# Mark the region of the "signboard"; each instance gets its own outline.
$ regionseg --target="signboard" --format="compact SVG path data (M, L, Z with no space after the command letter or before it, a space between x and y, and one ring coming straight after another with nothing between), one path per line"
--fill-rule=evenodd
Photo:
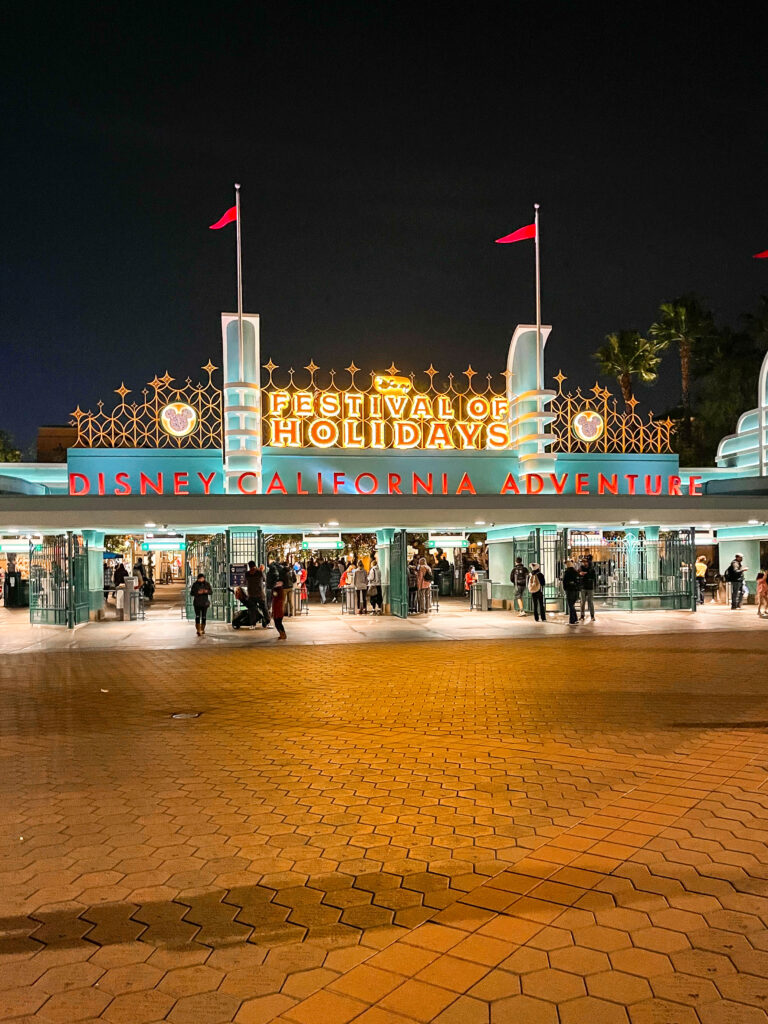
M443 548L444 549L454 549L458 548L465 549L470 545L467 537L454 535L449 536L437 535L430 535L426 546L429 549Z
M145 540L141 545L142 552L160 552L164 551L169 552L174 551L178 552L184 550L186 543L182 540Z
M245 585L245 578L247 570L247 563L230 563L229 570L229 584L231 588L241 587Z
M312 550L343 550L345 545L341 539L340 534L332 535L327 534L319 535L311 535L303 534L301 547L303 551Z

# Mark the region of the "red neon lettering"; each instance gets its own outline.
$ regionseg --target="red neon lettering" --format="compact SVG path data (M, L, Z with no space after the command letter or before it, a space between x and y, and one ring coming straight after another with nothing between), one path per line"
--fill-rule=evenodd
M441 475L442 491L443 496L448 494L448 477L446 472Z
M389 494L394 494L401 495L402 493L400 488L401 482L401 476L396 473L388 473L387 492Z
M274 491L278 491L287 496L287 491L278 473L275 472L265 494L270 494Z
M257 474L251 471L241 473L237 480L237 486L239 491L244 494L250 494L257 493L255 488L251 490L247 490L244 485L244 482L247 477L252 477L257 481Z
M627 493L630 495L636 495L635 483L638 478L638 474L626 474L625 478L627 482Z
M105 494L104 483L104 473L97 473L97 492L100 496Z
M157 494L161 495L163 492L163 476L162 472L158 473L156 482L142 472L140 472L140 495L147 495L147 488L151 489Z
M114 495L127 495L132 493L132 488L129 481L129 474L125 472L118 472L115 477L116 486L114 490Z
M211 484L215 476L215 472L212 472L207 478L203 473L198 472L197 474L202 484L203 484L204 492L206 496L210 494L210 490Z
M302 476L301 472L297 472L297 480L296 495L307 495L310 493L308 491L302 488Z
M528 495L541 493L544 486L544 481L541 475L536 473L526 474L526 492ZM534 483L536 484L534 489Z
M323 494L322 481L322 473L318 471L317 476L317 494Z
M85 475L78 473L69 473L69 491L70 495L84 495L89 493L90 489L90 483L88 479ZM82 490L77 490L76 483L78 480L82 482L83 486Z
M702 496L702 476L690 476L688 484L688 492L690 496Z
M185 495L189 493L188 488L188 472L175 472L173 477L174 489L174 495Z
M333 477L333 494L336 495L339 493L339 488L344 486L345 478L345 473L334 472Z
M598 494L602 495L607 492L614 495L618 495L618 478L617 474L612 474L610 478L606 477L602 473L598 473Z
M589 475L586 473L578 473L576 476L576 495L589 494Z
M355 480L354 484L356 492L360 494L370 494L375 493L378 489L378 480L376 476L369 472L365 472L358 475ZM361 481L366 478L372 482L372 486L370 490L366 490L361 487Z
M548 475L551 481L555 491L555 493L559 495L563 493L568 480L569 473L563 474L561 478L558 478L556 474L550 472Z
M457 495L466 492L476 495L476 491L468 474L466 471L463 475L456 491Z
M518 486L512 474L508 473L500 492L501 495L512 492L518 495L520 494Z
M419 487L421 487L425 493L432 495L433 493L433 477L432 473L428 473L426 482L414 472L412 475L412 493L415 495L419 493Z
M681 496L681 478L678 476L670 476L668 482L668 494L671 496Z
M656 496L662 494L662 479L660 475L657 475L655 479L655 487L651 486L651 475L645 475L645 494Z

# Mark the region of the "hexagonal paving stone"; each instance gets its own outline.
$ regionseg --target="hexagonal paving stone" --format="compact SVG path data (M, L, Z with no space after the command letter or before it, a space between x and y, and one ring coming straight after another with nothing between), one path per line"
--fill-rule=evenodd
M579 976L554 969L549 968L524 975L521 980L523 994L547 1001L558 1003L586 995L586 991L583 980Z

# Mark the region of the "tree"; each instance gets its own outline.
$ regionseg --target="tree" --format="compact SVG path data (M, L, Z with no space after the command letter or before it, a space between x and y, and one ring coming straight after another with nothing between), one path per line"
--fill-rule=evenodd
M606 342L594 355L601 372L615 377L620 386L624 402L629 403L633 397L632 379L636 377L646 384L652 384L657 378L657 371L661 359L660 352L665 346L660 343L642 337L638 331L624 330L606 335Z
M649 328L649 336L665 348L676 344L679 354L681 373L681 403L686 416L690 408L690 388L692 372L692 355L695 344L713 335L715 330L712 314L703 307L696 295L688 294L660 305L660 318Z
M17 447L14 439L11 434L4 430L0 430L0 462L17 462L21 461L22 454L21 450Z

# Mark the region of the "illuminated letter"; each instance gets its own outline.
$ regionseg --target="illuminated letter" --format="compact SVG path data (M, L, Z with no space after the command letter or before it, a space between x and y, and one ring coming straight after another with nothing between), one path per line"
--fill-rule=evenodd
M339 488L344 486L345 480L345 474L338 472L334 472L333 477L333 494L336 495L339 493Z
M247 477L254 477L255 481L257 478L257 474L253 472L244 472L237 478L237 486L239 491L244 494L250 494L257 493L255 489L251 490L247 490L244 486L244 482Z
M489 414L489 403L483 396L473 396L466 402L466 412L469 417L474 420L485 420Z
M589 475L586 473L576 473L576 495L589 494Z
M358 419L362 417L363 413L363 396L359 393L350 392L343 395L345 411L347 417Z
M569 474L563 474L562 478L558 478L557 475L553 473L549 473L548 475L553 486L555 493L559 495L563 493L568 480Z
M484 424L477 422L470 423L465 421L460 421L456 423L457 430L462 439L462 443L461 447L465 449L477 447L477 443Z
M120 495L132 494L132 488L129 481L129 474L125 472L116 473L115 479L116 487L113 494Z
M322 472L317 472L317 494L323 494L322 479Z
M651 487L652 480L650 475L645 475L645 494L656 496L662 494L662 479L660 475L657 475L655 479L655 486Z
M69 495L84 495L89 493L90 489L90 483L88 479L84 474L76 473L69 473ZM76 483L78 480L82 482L83 486L83 490L77 490Z
M668 482L668 494L671 496L681 496L681 478L678 476L670 476Z
M302 489L302 477L301 472L297 472L297 484L296 495L307 495L310 493L306 490Z
M368 395L369 417L379 419L382 415L382 396L378 394Z
M370 447L375 448L386 448L385 435L385 423L381 420L373 420L369 421L370 435Z
M278 491L287 496L287 491L278 473L275 472L266 492L267 496L274 491Z
M688 484L688 490L689 496L698 496L702 495L702 483L701 485L702 477L700 476L690 476Z
M348 448L360 448L364 447L364 440L361 420L348 420L343 420L343 447Z
M320 414L325 417L337 416L340 412L340 400L338 392L331 392L325 391L319 393L319 401L318 406Z
M385 395L385 403L392 418L399 419L403 415L407 402L407 396L401 395Z
M426 494L433 494L433 477L432 473L428 473L426 482L414 472L412 475L412 493L417 495L420 486Z
M212 482L216 475L215 471L206 476L199 472L197 474L203 485L205 495L209 495Z
M601 495L607 492L614 495L618 495L618 475L613 473L609 479L601 473L598 473L598 494Z
M420 429L418 425L412 421L408 420L396 421L393 425L395 442L394 447L401 449L413 448L418 446L420 441ZM386 400L389 401L389 395Z
M97 473L97 491L98 495L105 495L104 482L104 473Z
M272 432L271 445L280 447L284 446L301 447L301 420L293 418L291 419L279 419L271 421Z
M443 420L453 419L454 417L453 405L451 399L444 396L439 396L436 400L436 407L435 414L436 418Z
M442 494L447 495L448 493L448 478L447 473L441 473L441 488Z
M378 480L376 476L368 472L364 472L357 476L354 483L355 489L358 494L370 494L375 493L378 489ZM364 490L361 486L361 480L366 478L372 481L372 486L370 490Z
M500 491L500 494L504 494L510 492L512 492L519 495L520 491L512 473L508 473L504 483Z
M432 418L432 413L431 402L427 396L420 394L413 396L412 400L410 416L413 418Z
M476 496L476 491L467 472L465 472L463 475L456 491L456 495L463 493L466 491Z
M638 478L638 474L626 474L625 478L627 482L627 493L630 495L636 495L635 482Z
M447 422L441 421L434 421L429 424L427 436L425 443L426 448L446 449L454 447L450 426Z
M308 439L310 445L318 447L330 447L338 443L338 424L328 419L318 419L309 423L308 428Z
M189 494L188 487L188 473L184 472L175 472L173 477L174 495Z
M495 420L506 420L509 414L509 403L506 398L494 397L491 401L490 405L491 409L491 417Z
M160 471L158 474L156 483L152 479L142 472L140 472L140 491L141 495L146 495L148 487L157 494L163 494L163 475Z
M541 475L536 473L528 473L526 476L526 494L537 494L542 492L544 487L544 481ZM534 484L536 484L535 489Z
M314 411L313 404L313 394L310 392L296 392L293 397L293 407L294 415L301 417L307 417L313 415Z
M270 416L278 416L290 406L290 397L287 391L274 391L268 393L269 403L269 412Z
M489 449L503 449L509 447L509 426L505 423L493 422L488 425L486 436L486 447Z
M394 494L401 495L402 491L400 490L401 480L401 476L396 473L388 473L387 490L388 494Z

